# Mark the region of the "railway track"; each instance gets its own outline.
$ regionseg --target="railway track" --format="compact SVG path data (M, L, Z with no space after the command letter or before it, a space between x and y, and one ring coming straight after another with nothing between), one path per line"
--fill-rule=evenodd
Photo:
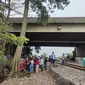
M80 70L81 70L85 71L85 67L83 66L70 63L67 63L67 62L63 65L70 67ZM58 64L60 64L59 62Z

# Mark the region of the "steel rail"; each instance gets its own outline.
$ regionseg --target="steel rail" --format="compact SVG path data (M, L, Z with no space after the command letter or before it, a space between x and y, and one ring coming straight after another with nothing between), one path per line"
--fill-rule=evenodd
M85 71L85 67L83 66L70 63L65 62L64 66L70 67L73 68L80 70L81 70ZM58 64L60 64L59 62Z

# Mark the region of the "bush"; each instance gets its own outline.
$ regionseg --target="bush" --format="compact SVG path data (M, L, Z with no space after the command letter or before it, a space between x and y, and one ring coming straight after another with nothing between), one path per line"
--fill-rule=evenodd
M5 56L3 51L0 51L0 62L1 62L5 63L7 60L6 56Z
M0 51L0 69L1 67L0 72L4 73L3 72L3 69L6 67L8 67L9 72L11 69L11 65L12 59L9 59L5 56L3 51Z

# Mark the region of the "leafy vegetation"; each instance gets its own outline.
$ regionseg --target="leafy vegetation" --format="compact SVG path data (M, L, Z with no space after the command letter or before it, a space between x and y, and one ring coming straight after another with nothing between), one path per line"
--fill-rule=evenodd
M73 49L72 53L68 53L66 57L71 60L74 60L75 61L76 56L77 58L76 53L76 49L74 47L74 51Z
M47 53L42 53L42 55L44 58L47 57Z
M41 49L40 46L33 46L35 47L28 46L24 46L22 50L23 54L24 55L33 56L33 53L32 52L34 51L38 54L39 53Z
M7 61L6 56L5 56L3 51L0 51L0 62L6 63L5 62Z
M18 37L15 35L14 34L10 33L11 30L14 30L12 29L12 25L10 25L7 20L8 20L8 17L5 17L6 15L4 14L4 11L5 11L6 7L2 7L2 6L5 6L5 3L4 2L2 6L0 5L3 9L0 9L0 60L4 65L3 66L9 63L9 64L12 64L13 65L12 63L14 61L7 59L7 56L5 56L5 50L6 48L5 48L7 44L12 44L12 45L14 44L19 46L22 45L23 43L27 43L29 41L29 39L27 39L26 37L22 36L21 37ZM10 1L10 0L7 0ZM2 16L2 15L4 15ZM19 60L18 60L19 61ZM19 62L18 63L19 63Z

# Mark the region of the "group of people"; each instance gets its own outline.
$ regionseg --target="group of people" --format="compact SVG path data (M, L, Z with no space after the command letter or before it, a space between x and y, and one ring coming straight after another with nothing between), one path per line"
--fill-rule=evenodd
M44 68L46 71L47 67L47 64L48 58L41 55L41 56L36 57L32 57L31 59L31 57L27 57L27 58L23 60L24 61L20 63L20 67L19 70L21 71L26 70L24 71L29 71L31 73L36 72L37 73L39 71L43 71ZM50 60L51 65L55 66L56 56L53 51L52 53L49 57L49 62Z
M52 66L52 63L55 67L55 62L57 58L55 54L54 53L53 51L52 53L49 57L49 59ZM65 55L64 52L61 58L61 65L64 65L65 61Z
M54 52L52 52L52 53L49 57L43 56L42 55L37 57L27 57L26 55L24 59L22 56L19 68L19 71L26 71L31 73L36 72L37 74L40 70L41 72L45 69L46 71L47 67L47 62L49 58L49 60L51 65L55 66L55 62L57 58ZM65 54L63 53L61 60L62 60L61 63L63 65L65 61ZM7 57L10 58L10 56Z
M32 57L27 58L22 62L20 64L20 71L24 71L22 70L29 71L31 73L36 72L37 73L39 71L43 71L43 69L44 67L46 71L47 67L47 57L45 57L45 59L41 56L37 57L30 58Z

